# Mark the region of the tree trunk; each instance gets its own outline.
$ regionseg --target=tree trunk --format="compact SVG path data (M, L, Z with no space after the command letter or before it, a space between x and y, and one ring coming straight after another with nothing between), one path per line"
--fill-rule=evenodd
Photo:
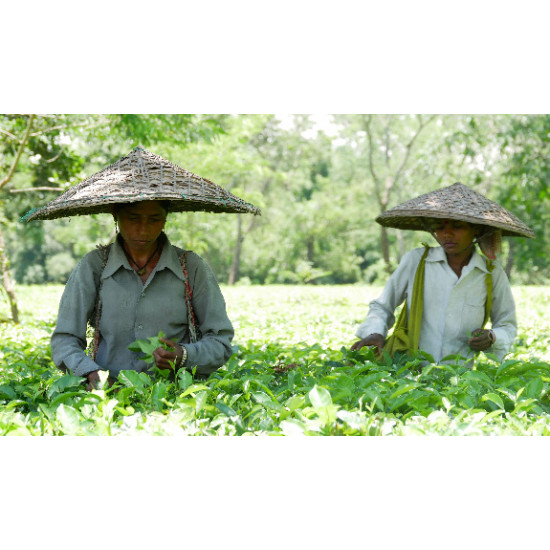
M17 324L19 323L19 314L14 286L9 270L9 261L5 244L2 225L0 223L0 260L3 283L5 289L8 296L13 321Z
M312 235L308 236L306 241L307 253L307 259L313 266L314 260L314 239Z
M389 275L392 271L391 267L389 248L389 243L386 226L381 226L381 246L383 258L386 265L385 269Z
M242 247L242 243L244 239L242 232L242 218L241 214L237 214L237 236L234 249L233 258L229 273L228 281L228 285L233 285L239 280L240 276L240 264Z
M514 261L513 246L511 242L510 242L509 246L509 250L508 254L505 268L505 272L509 280L511 280L511 272L513 267Z

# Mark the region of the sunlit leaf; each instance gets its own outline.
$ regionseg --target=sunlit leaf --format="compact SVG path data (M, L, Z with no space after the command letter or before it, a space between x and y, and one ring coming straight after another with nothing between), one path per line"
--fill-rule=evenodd
M73 408L69 406L62 404L57 408L56 414L56 418L62 427L63 431L66 435L72 435L77 434L80 430L80 417L78 412Z
M391 394L390 399L394 399L416 388L417 384L415 383L411 383L413 384L405 384L401 386L395 391Z
M322 387L315 385L312 390L307 394L314 408L326 407L327 406L332 405L332 400L330 392L326 389Z
M500 396L492 392L491 392L482 396L482 400L485 401L491 401L501 409L504 409L504 404Z
M83 387L83 378L75 376L67 374L54 381L48 389L46 393L47 397L50 398L56 393L62 392L68 388L79 387Z
M190 386L184 391L180 394L181 398L185 397L188 395L198 392L202 390L210 390L210 387L203 384L195 384Z

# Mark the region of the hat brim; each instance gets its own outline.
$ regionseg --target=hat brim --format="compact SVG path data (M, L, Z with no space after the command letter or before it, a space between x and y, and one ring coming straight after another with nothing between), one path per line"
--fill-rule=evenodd
M500 229L503 236L511 236L531 238L535 237L534 232L513 214L501 206L460 183L456 183L451 186L433 191L405 202L381 214L376 218L376 222L385 227L413 230L429 230L426 224L426 219L451 219L463 221L474 224L483 225Z
M138 202L149 200L170 201L169 212L194 211L261 214L260 209L236 196L209 180L196 175L142 148L135 148L130 154L84 180L44 206L30 211L23 217L21 221L43 220L80 215L104 213L111 213L113 204Z

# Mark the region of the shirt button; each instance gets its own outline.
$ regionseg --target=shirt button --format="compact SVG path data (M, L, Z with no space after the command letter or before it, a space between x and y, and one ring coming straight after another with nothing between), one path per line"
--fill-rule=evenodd
M142 326L141 324L137 326L138 331L139 330L142 330L143 328L143 324Z
M141 297L145 297L145 292L143 292L142 294L141 292Z

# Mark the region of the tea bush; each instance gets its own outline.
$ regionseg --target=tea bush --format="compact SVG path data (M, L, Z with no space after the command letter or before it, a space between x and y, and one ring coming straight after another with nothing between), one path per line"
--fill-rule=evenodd
M543 287L514 287L518 308L519 328L515 346L502 364L480 353L472 369L454 364L419 366L425 357L376 360L371 350L349 351L356 325L365 318L368 302L381 289L361 286L281 286L224 288L229 314L235 325L234 353L226 365L204 380L182 371L173 382L157 369L147 373L123 372L111 389L104 378L99 390L85 391L82 378L62 373L51 363L49 341L62 288L54 285L20 288L23 323L17 327L5 321L0 328L0 431L1 435L237 435L549 435L550 397L549 327L545 316L550 298L550 289Z

